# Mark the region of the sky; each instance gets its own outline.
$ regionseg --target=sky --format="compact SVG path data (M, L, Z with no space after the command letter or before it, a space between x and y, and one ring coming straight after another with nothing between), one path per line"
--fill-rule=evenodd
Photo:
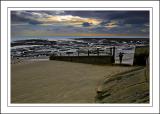
M22 37L41 37L46 36L50 37L55 36L85 36L83 37L92 36L117 36L115 37L122 36L128 36L128 37L132 36L145 37L149 38L149 11L83 11L61 11L63 10L53 11L49 10L49 11L44 10L40 11L24 10L18 10L16 11L11 11L11 38Z

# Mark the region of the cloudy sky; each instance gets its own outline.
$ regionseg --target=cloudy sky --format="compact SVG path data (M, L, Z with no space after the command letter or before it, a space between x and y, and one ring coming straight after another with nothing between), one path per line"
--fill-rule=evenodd
M89 36L139 36L148 37L149 35L149 11L59 11L28 11L22 10L20 11L11 11L11 34L12 38L16 37L29 36L29 37L36 36Z

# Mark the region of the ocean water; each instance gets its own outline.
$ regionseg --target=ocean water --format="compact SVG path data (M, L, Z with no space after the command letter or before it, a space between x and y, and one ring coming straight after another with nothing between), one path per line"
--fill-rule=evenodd
M70 39L77 38L148 38L145 36L17 36L15 37L11 37L11 42L14 41L20 40L35 39L52 40L57 40L68 39L72 38Z

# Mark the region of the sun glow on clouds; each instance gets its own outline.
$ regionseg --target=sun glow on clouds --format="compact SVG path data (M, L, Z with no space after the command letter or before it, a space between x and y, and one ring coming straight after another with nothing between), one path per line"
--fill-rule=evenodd
M76 26L84 24L82 23L86 23L86 22L91 24L92 25L97 25L101 23L103 21L101 19L87 18L83 18L78 16L66 15L58 15L54 16L49 16L45 18L42 18L37 21L39 21L45 24L48 24L61 23L65 25L66 24Z
M105 27L109 29L111 29L119 26L118 23L118 21L112 20L112 21L106 24Z
M116 34L120 36L123 35L133 35L137 34L149 36L149 13L146 11L93 11L60 11L62 10L56 11L40 11L22 10L20 11L12 11L11 14L11 23L12 27L11 32L13 36L66 36L79 36L108 36L113 35L115 36Z

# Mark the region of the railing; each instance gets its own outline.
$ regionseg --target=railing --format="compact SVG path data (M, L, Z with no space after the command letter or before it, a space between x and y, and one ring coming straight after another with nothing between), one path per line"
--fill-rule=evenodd
M96 48L92 49L94 48L86 49L78 49L71 51L72 50L67 51L63 51L55 52L54 51L53 56L113 56L114 54L115 48L113 47L109 47L111 48Z
M73 52L69 51L64 52L66 51L56 53L52 53L54 54L50 56L50 60L59 60L76 61L80 61L85 62L87 61L91 63L110 63L132 65L145 65L146 58L145 60L145 58L148 54L149 56L149 47L140 47L136 48L135 46L115 46L117 47L103 48L96 48L92 49L94 48L87 49L89 48L78 49ZM123 56L121 62L120 61L120 53L123 53ZM102 61L99 60L101 59ZM96 61L100 61L98 62Z

